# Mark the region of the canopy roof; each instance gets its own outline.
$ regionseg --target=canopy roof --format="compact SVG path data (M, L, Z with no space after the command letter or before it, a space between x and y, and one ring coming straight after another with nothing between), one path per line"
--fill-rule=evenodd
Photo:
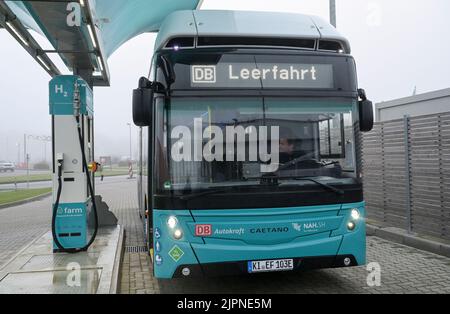
M7 29L26 50L34 57L51 76L60 74L59 70L48 57L47 53L58 53L69 69L85 78L91 85L109 85L109 76L107 60L112 53L128 40L145 32L157 32L164 18L171 13L178 10L191 10L199 7L202 0L78 0L79 6L73 6L74 1L62 0L12 1L0 0L0 25ZM45 36L53 46L54 50L50 51L43 50L30 34L28 29L32 29ZM81 25L70 26L67 19L73 18L78 11L81 17Z

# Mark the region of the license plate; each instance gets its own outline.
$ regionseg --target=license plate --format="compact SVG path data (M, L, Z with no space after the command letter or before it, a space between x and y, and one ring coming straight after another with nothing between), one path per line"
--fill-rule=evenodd
M248 264L248 272L251 273L263 272L286 271L293 270L294 266L293 265L293 259L279 259L277 260L271 260L253 261L249 261Z

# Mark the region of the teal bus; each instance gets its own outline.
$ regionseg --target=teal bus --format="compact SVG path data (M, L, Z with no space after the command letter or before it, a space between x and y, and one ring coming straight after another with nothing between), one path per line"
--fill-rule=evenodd
M355 62L351 54L349 42L328 23L318 17L287 13L197 10L173 12L162 24L157 38L149 77L140 78L138 88L133 91L133 119L142 132L138 183L139 211L156 278L169 278L301 270L365 265L366 259L365 206L363 196L361 161L361 133L373 129L373 108L363 89L358 88Z

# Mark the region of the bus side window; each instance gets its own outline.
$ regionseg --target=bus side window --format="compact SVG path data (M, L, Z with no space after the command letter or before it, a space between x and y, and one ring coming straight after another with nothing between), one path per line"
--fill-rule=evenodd
M319 133L320 153L322 159L333 158L345 158L345 137L343 125L344 124L343 115L339 114L340 115L331 115L326 119L319 122Z

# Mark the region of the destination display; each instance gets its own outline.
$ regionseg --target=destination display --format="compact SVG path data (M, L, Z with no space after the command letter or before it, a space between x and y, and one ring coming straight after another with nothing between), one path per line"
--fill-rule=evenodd
M330 89L334 88L333 64L314 64L264 63L220 63L215 65L191 65L191 87L198 88L276 88L303 89Z

